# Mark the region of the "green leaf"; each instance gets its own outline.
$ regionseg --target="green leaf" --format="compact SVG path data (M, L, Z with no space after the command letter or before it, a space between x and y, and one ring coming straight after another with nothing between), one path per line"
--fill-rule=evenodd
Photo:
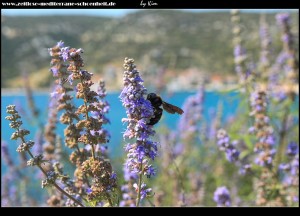
M244 134L243 139L246 145L249 150L253 150L254 146L252 140L251 139L252 135L245 135Z
M240 155L240 159L242 159L246 157L247 156L253 152L248 150L247 150L243 150L245 151L242 151Z

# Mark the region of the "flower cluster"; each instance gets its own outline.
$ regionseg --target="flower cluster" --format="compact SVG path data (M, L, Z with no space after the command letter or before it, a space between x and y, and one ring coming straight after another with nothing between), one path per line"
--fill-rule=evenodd
M252 109L250 115L254 117L254 122L253 126L249 128L249 132L256 136L256 141L254 151L257 155L254 161L256 164L262 167L259 180L258 178L255 184L256 196L256 204L262 206L267 205L284 206L284 198L275 186L276 182L276 178L273 170L277 169L277 164L279 153L278 155L275 146L276 141L273 128L270 124L270 119L267 113L267 107L268 103L266 90L262 89L257 89L253 92L252 92L250 100ZM277 159L274 158L276 154Z
M134 207L135 205L135 201L133 197L136 195L134 193L135 189L133 186L138 179L138 175L135 173L130 172L126 165L125 167L124 165L123 169L125 184L121 186L122 195L122 199L119 206L122 207L128 206L130 207Z
M56 63L55 67L51 69L55 71L54 76L63 74L57 94L62 91L67 100L63 101L59 98L59 102L65 102L58 108L67 110L60 119L62 123L69 124L65 130L66 142L69 147L77 149L70 155L70 160L75 163L77 167L74 174L76 177L75 185L81 195L87 194L89 199L99 201L103 199L107 199L112 207L110 192L114 192L116 187L116 174L113 172L109 161L103 162L104 158L96 155L97 144L106 144L109 140L109 132L102 128L104 124L110 123L105 116L109 109L109 104L103 99L106 95L105 84L102 80L99 84L98 92L92 91L90 87L94 84L91 79L93 74L87 71L82 69L84 62L81 56L83 52L82 48L77 49L68 47L64 47L63 43L59 42L56 47L52 48L50 54L55 57L52 61ZM75 83L76 98L83 100L83 104L76 109L69 101L73 98L65 93L68 91L73 90L73 88L67 88L62 85L67 81L71 86ZM89 177L93 178L93 184L89 187ZM86 147L80 150L79 143L83 143ZM64 66L62 71L60 74L61 65ZM58 53L53 55L55 49ZM77 123L72 121L77 119ZM66 62L69 64L62 64Z
M152 190L151 188L147 188L145 183L142 183L140 187L137 183L134 183L133 186L138 194L139 190L140 191L141 197L141 199L143 199L148 195L150 194Z
M127 152L127 158L126 165L131 172L139 174L141 179L143 174L149 177L155 174L155 171L150 163L150 159L154 160L157 155L157 143L151 140L149 136L153 136L155 132L152 128L152 126L148 124L153 115L153 109L150 102L145 97L147 93L146 88L142 85L143 81L139 75L139 73L134 64L134 59L125 58L124 70L124 88L120 95L123 105L126 109L127 118L122 119L123 123L127 121L128 125L123 137L131 139L135 138L136 139L134 143L128 143L125 148ZM141 183L137 189L138 195L138 201L141 196Z
M49 115L52 115L54 117L51 121L55 121L56 112L63 110L63 112L60 117L60 122L67 125L64 130L64 134L65 142L66 146L72 149L77 149L77 151L80 151L78 144L78 140L80 136L80 130L76 128L76 121L81 120L75 112L77 110L72 101L73 97L68 93L74 90L70 86L66 86L70 73L67 69L69 66L68 62L66 62L65 53L69 48L64 46L64 42L60 41L54 47L49 49L49 53L52 58L50 65L51 65L50 71L53 73L53 77L57 78L56 83L53 92L49 95L51 95L49 107L50 110ZM52 132L55 128L55 122L50 122L46 129L46 134L47 144L45 147L46 152L46 156L51 158L51 151L54 146L52 142L55 138L55 134ZM83 155L80 156L81 160L78 160L78 163L75 163L77 167L74 174L76 176L74 184L76 187L69 191L72 195L76 196L82 191L83 179L77 176L79 167L83 161ZM76 205L76 202L71 205ZM71 201L66 203L72 203Z
M290 173L291 176L297 176L299 171L299 160L298 145L294 142L292 142L288 145L286 153L289 159L289 161L288 163L284 163L280 164L279 169L283 170ZM286 181L291 184L292 181Z
M217 134L217 144L220 150L225 152L226 153L226 157L229 162L234 162L238 160L240 152L236 149L237 141L232 141L230 144L230 138L227 133L224 129L220 129Z
M112 170L112 169L111 165L109 161L99 157L93 158L91 157L82 163L82 172L88 175L93 177L93 184L90 189L89 187L87 190L88 198L91 200L95 200L95 199L100 201L104 199L108 199L109 200L111 199L109 193L112 190L117 187L116 179L116 175Z
M31 151L29 150L33 147L34 143L35 142L31 141L26 142L24 138L27 135L31 132L25 129L20 129L20 126L24 123L20 120L21 118L16 109L15 105L10 105L5 108L7 109L6 112L10 115L5 118L11 122L9 125L12 128L16 130L12 135L10 139L15 140L19 138L23 141L22 142L18 147L17 150L18 152L27 151Z
M284 92L287 95L293 100L295 99L295 95L298 88L297 84L299 79L299 69L296 51L294 47L294 37L291 31L291 19L289 14L284 13L278 14L276 16L277 23L281 29L282 33L281 39L283 43L283 49L277 58L277 63L275 69L275 75L277 72L277 78L281 77L281 80L278 79L280 92Z
M102 122L103 125L106 124L110 123L110 120L105 116L108 114L110 107L109 103L105 100L106 94L105 83L103 80L99 80L98 85L97 93L99 97L99 98L98 102L95 102L94 104L97 108L97 110L93 111L91 111L91 116L96 119L97 119ZM106 137L106 142L109 142L110 134L106 129L102 128L101 129L97 131L93 130L91 130L91 133L95 135L95 134L101 136ZM103 147L102 145L100 148Z
M97 98L98 94L89 88L94 84L91 80L93 74L81 69L84 65L83 58L82 60L81 54L83 51L82 49L78 49L65 47L62 52L61 55L64 60L69 62L67 70L70 74L68 77L68 81L72 84L76 81L78 82L76 86L76 98L83 99L84 103L83 105L79 106L75 114L78 116L83 115L84 119L79 121L76 125L76 129L80 131L80 136L77 141L84 143L86 145L92 145L92 153L94 158L94 146L100 143L107 143L107 134L102 132L101 128L103 123L102 118L103 112L103 108L98 102ZM96 117L89 116L89 113L93 111L98 113Z
M257 90L252 92L250 100L251 105L252 109L250 115L254 117L254 125L249 128L249 132L255 134L257 139L254 150L256 152L258 152L258 156L255 160L255 163L261 166L267 166L271 167L273 160L276 151L274 147L275 143L275 137L273 133L273 129L269 122L270 120L267 114L267 98L266 91L262 90Z
M282 29L283 33L281 38L282 40L285 44L286 47L287 45L287 49L290 49L291 46L292 48L293 38L290 31L290 23L291 25L290 15L286 13L281 13L276 15L276 19L278 26Z
M44 155L41 154L37 155L27 161L27 166L34 166L39 165L44 162L43 157L43 156ZM30 149L26 150L27 151Z
M290 142L287 148L286 154L288 157L288 161L289 162L280 164L279 167L280 170L284 171L285 175L284 176L283 183L284 187L287 192L287 200L291 202L296 202L296 204L299 200L299 193L297 194L293 188L298 188L299 186L299 146L294 142Z
M51 94L52 102L51 100L50 107L57 105L57 111L64 110L60 118L60 122L67 125L64 132L66 145L70 148L77 148L78 139L80 136L80 131L78 130L73 122L75 120L79 121L79 117L75 113L76 108L72 103L73 97L67 93L74 90L73 89L65 86L65 84L69 76L67 69L68 65L64 63L64 59L62 55L63 51L67 49L64 46L64 42L60 41L54 47L49 49L50 56L52 57L51 63L51 67L50 71L53 73L53 77L57 77L56 84L54 90Z
M47 178L42 181L42 188L44 188L50 186L54 184L58 176L58 173L57 173L53 171L49 171L48 173L47 171Z
M228 190L225 186L221 186L223 187L218 187L214 193L214 201L218 204L216 205L220 207L225 206L229 206L231 205L231 201L230 194Z

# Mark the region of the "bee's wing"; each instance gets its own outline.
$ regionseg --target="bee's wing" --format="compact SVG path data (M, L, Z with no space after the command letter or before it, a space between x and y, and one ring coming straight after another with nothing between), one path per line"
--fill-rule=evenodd
M172 114L173 114L177 113L181 115L184 111L180 108L178 107L163 101L162 103L163 109Z

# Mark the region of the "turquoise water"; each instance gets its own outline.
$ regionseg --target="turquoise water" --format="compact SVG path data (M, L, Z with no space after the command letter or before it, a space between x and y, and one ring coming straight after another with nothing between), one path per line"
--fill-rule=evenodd
M126 125L121 122L122 118L126 117L125 110L118 97L120 93L110 93L106 98L110 105L110 110L108 117L112 124L105 126L111 134L110 144L108 144L110 157L118 157L125 153L124 152L122 147L123 143L122 133L126 130ZM30 114L30 111L28 107L28 103L25 95L3 95L1 98L1 140L7 141L9 145L9 150L12 157L18 159L16 148L18 144L14 141L10 140L10 137L13 131L8 125L8 121L4 118L6 115L6 106L10 104L16 104L28 113ZM238 103L238 94L233 92L224 94L215 92L206 92L204 102L204 116L208 123L209 121L209 114L213 109L216 110L219 103L223 103L223 119L230 117L235 113ZM47 119L47 106L49 99L49 94L44 94L36 92L33 96L35 103L41 114L40 120L45 126ZM182 92L171 95L167 95L161 94L164 100L172 104L182 107L185 99L189 96L195 94L191 92ZM163 125L165 125L171 129L175 129L177 127L177 123L179 119L179 115L174 115L164 112L163 119L154 127L158 128ZM31 134L26 138L34 140L37 127L37 123L33 124L27 119L23 117L22 112L21 114L23 121L23 127L31 131ZM64 125L58 125L57 133L62 136L63 134ZM2 173L5 173L6 169L6 164L1 162ZM81 104L81 100L74 101L77 106Z

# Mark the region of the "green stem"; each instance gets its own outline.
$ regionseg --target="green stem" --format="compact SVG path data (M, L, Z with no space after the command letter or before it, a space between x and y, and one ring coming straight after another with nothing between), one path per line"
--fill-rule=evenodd
M155 205L148 197L147 199L149 203L150 203L151 207L155 207Z
M106 192L106 196L110 206L113 207L113 204L110 197L109 193Z
M282 159L284 156L287 143L285 141L287 134L287 130L286 130L288 118L290 111L289 107L287 105L284 110L284 115L282 121L281 127L279 135L279 143L278 152L276 155L274 169L273 171L277 174L278 177L278 167L282 160Z
M182 204L185 205L185 194L184 183L183 178L177 165L175 162L175 160L173 157L173 163L177 174L178 180L178 182L181 188L182 196Z
M142 170L142 161L140 164L140 172L139 176L138 189L138 194L136 202L136 207L139 207L141 196L141 191L142 179L143 175Z
M84 205L80 202L65 191L56 184L56 182L53 183L53 184L56 189L57 189L62 193L72 200L80 206L84 207ZM47 177L47 172L42 168L40 164L37 164L38 168L43 172L46 177ZM31 158L35 158L34 157L30 150L27 150L27 151L31 157ZM25 141L24 137L20 137L23 143L25 143ZM19 129L18 130L19 132Z
M83 204L76 199L71 196L71 195L67 193L55 183L53 184L56 189L57 189L62 193L72 200L80 206L83 207L85 207Z

